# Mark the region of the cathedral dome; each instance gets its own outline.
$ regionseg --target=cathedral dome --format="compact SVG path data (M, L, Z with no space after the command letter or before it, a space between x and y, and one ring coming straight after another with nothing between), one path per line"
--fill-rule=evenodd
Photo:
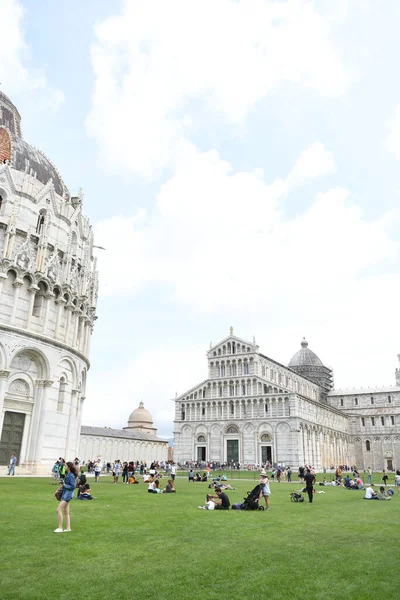
M308 348L308 342L303 338L301 345L301 349L296 352L288 364L289 368L295 367L306 366L318 366L322 367L323 363L315 353Z
M139 407L132 412L128 420L129 424L133 423L136 424L142 424L144 423L149 424L153 423L151 414L144 408L143 402L140 402Z
M26 142L22 137L20 122L21 118L17 109L7 96L0 91L0 162L9 161L10 165L17 170L26 173L46 185L50 179L53 181L55 192L62 197L69 196L69 193L61 177L56 168L46 156L40 151Z

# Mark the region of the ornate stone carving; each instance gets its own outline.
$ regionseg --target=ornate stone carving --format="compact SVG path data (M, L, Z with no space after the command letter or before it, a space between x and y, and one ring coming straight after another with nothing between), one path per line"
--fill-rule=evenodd
M6 370L0 370L0 380L3 379L7 379L9 377L10 373L10 371Z
M14 410L23 411L27 413L31 413L33 408L34 403L32 402L13 400L6 398L4 402L4 408L7 410Z
M19 394L27 396L29 395L29 388L28 384L24 381L20 379L15 379L17 380L12 381L9 388L9 392L15 394Z
M54 381L50 380L36 380L35 384L37 388L43 387L43 388L47 387L51 387L53 385Z

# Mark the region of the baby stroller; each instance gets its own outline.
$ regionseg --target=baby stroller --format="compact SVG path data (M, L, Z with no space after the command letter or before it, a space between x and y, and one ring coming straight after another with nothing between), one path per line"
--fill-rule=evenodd
M233 505L231 509L244 510L259 510L263 511L264 507L259 504L259 499L262 487L259 483L252 491L248 492L247 496L242 503Z
M301 493L296 492L292 492L291 494L290 492L290 500L294 502L304 502L304 498L301 494Z

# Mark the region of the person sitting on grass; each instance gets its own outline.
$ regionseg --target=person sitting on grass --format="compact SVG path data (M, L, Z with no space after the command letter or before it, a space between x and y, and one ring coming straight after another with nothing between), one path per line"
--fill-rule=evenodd
M207 495L207 499L206 504L202 506L198 506L199 509L208 510L214 510L215 508L215 504L213 500L210 498L213 498L209 495Z
M174 482L171 478L170 480L168 480L167 484L164 490L164 493L175 493L176 491L174 486Z
M366 492L364 498L365 499L379 499L377 494L374 489L374 485L373 483L368 487L366 488Z
M377 494L380 501L381 500L391 500L391 495L388 494L385 490L384 486L380 486L379 493Z
M77 499L82 500L90 500L95 498L91 495L91 493L90 484L86 483L79 487L79 489Z
M197 482L201 482L201 476L199 472L197 472L195 476L195 481Z
M207 474L208 473L204 472L201 478L202 483L203 482L207 482Z
M153 477L150 477L149 481L148 479L148 493L153 493L153 492L155 488L155 483Z
M221 487L216 487L215 490L217 494L217 496L209 495L209 499L214 501L215 506L215 510L228 510L230 506L230 501L228 496L222 491Z

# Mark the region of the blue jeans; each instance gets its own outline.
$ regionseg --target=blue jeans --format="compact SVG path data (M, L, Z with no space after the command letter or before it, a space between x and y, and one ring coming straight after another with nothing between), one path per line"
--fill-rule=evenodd
M10 475L14 476L15 474L15 465L10 465L9 468L8 475Z

